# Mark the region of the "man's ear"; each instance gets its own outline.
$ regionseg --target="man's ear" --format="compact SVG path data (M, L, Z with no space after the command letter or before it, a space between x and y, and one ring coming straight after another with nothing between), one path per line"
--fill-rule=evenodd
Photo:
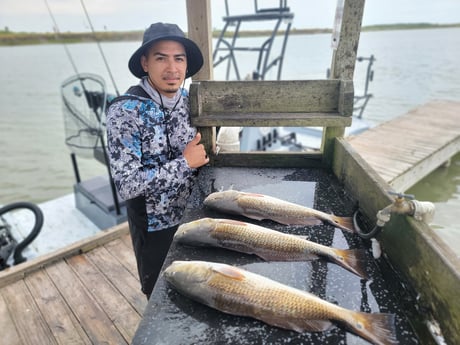
M148 72L148 68L147 59L145 55L142 55L140 59L140 62L142 67L144 71L144 72Z

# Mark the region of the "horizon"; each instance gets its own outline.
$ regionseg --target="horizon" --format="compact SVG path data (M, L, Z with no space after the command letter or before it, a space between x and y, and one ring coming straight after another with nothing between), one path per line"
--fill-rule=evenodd
M414 27L414 29L425 29L440 27L456 27L460 26L460 20L459 22L449 23L421 22L392 23L380 24L363 25L362 27L363 29L370 28L383 28L387 27L390 28L395 27L396 29L399 27ZM56 34L56 32L50 31L13 31L8 28L3 28L5 29L0 29L0 33L23 34ZM332 30L332 27L302 28L298 28L293 26L291 29L291 33L294 31L311 31ZM137 29L133 30L119 30L93 31L96 33L108 33L115 32L119 33L138 32L142 33L144 29ZM59 34L82 34L91 33L91 30L86 30L84 31L71 31L59 32ZM271 29L248 29L244 30L240 30L240 32L256 32L271 31ZM213 28L213 32L220 32L223 28ZM183 31L186 33L188 31Z
M97 32L110 31L144 31L147 26L156 21L176 23L183 29L187 29L186 6L186 0L135 0L128 2L121 0L112 0L109 7L106 0L91 0L85 6L91 21L87 21L83 8L84 0L45 0L41 3L34 0L24 0L20 2L13 0L1 0L0 5L0 28L7 28L11 32L54 32L53 16L56 21L58 32L85 32L92 31L91 26ZM430 0L388 0L383 2L376 0L366 0L362 26L398 24L405 23L454 24L458 22L458 13L460 13L460 0L441 0L434 2ZM327 0L319 3L312 0L291 0L287 3L291 10L295 14L292 29L320 29L333 27L337 0ZM211 0L212 26L213 30L217 30L223 26L222 18L225 14L224 0ZM250 13L254 11L253 2L245 0L229 0L231 14ZM256 30L257 25L252 25L248 30ZM48 13L47 4L52 12ZM280 2L272 0L272 4Z

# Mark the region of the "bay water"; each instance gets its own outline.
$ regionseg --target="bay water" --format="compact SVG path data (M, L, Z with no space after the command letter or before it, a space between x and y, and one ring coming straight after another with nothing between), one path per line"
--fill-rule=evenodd
M43 202L72 192L75 179L68 150L64 141L64 126L60 88L63 81L76 73L94 73L104 78L109 93L115 94L117 88L121 94L138 80L128 72L127 62L133 51L139 46L139 42L102 42L101 46L114 79L114 86L96 43L79 43L65 46L76 65L77 71L73 68L64 45L39 45L8 47L0 47L0 158L0 205L18 201ZM374 77L368 88L373 95L364 114L364 119L373 125L389 120L432 100L441 99L460 101L460 70L457 65L460 54L460 28L455 28L362 32L357 56L367 57L374 55ZM460 155L455 155L449 167L440 167L410 190L418 200L434 202L437 209L432 225L460 256L460 223L456 219L456 213L460 207ZM282 72L282 79L324 79L332 57L329 34L291 35L288 40ZM94 160L78 158L82 180L106 173L106 167ZM239 69L243 76L254 72L258 56L248 52L238 56ZM367 63L358 61L355 73L355 87L357 95L363 90ZM225 66L220 66L214 70L214 79L225 80ZM248 45L258 45L262 38L246 38L242 41ZM276 79L276 70L268 73L266 79Z

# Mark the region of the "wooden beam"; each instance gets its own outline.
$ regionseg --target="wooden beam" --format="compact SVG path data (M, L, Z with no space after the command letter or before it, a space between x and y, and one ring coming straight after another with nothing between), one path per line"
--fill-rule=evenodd
M193 83L190 87L191 101L200 104L192 106L193 116L211 115L236 112L245 114L258 113L337 113L339 109L339 98L342 89L343 97L343 102L349 101L349 93L346 97L344 92L349 92L349 85L341 87L341 80L299 80L295 81L208 81Z
M333 79L339 79L352 81L353 79L356 59L360 35L365 0L344 0L344 4L341 23L338 45L333 54L333 59L331 65L331 72L330 77Z
M199 127L221 126L234 127L274 127L278 126L291 127L336 126L351 126L351 118L342 116L338 113L332 113L328 114L322 113L242 113L223 113L214 115L196 117L192 119L192 125Z
M212 80L213 78L212 49L213 51L212 42L211 8L210 0L187 0L186 3L187 7L188 29L188 37L196 43L202 52L204 59L204 64L200 71L193 77L193 81L202 80Z
M188 36L191 39L199 46L204 58L204 64L200 71L192 78L195 81L213 80L213 60L212 56L213 52L212 37L211 2L210 0L187 0ZM215 154L216 150L216 129L213 127L200 127L200 125L195 125L203 138L201 142L205 144L208 154ZM191 113L194 113L193 108Z

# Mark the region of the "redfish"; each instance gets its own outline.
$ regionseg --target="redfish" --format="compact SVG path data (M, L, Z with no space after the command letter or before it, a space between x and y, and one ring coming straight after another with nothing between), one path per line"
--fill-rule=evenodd
M377 345L393 345L398 343L394 332L394 315L381 313L365 313L350 310L326 301L310 293L283 284L257 274L230 265L201 261L174 261L164 272L164 279L180 293L196 301L225 313L255 318L273 326L296 331L300 333L307 331L314 332L324 331L333 326L333 322L339 323L352 332Z
M355 232L352 217L340 217L317 210L269 196L261 194L241 192L234 190L211 193L204 201L204 205L228 213L240 215L253 219L259 220L268 219L286 225L312 225L319 224L323 221L327 222L346 231Z
M194 246L210 246L224 248L248 254L254 254L267 261L303 261L324 258L339 265L362 278L368 278L364 267L365 259L364 250L344 250L328 247L305 239L298 236L283 233L279 231L256 225L239 221L224 219L204 218L180 225L174 237L177 242Z

